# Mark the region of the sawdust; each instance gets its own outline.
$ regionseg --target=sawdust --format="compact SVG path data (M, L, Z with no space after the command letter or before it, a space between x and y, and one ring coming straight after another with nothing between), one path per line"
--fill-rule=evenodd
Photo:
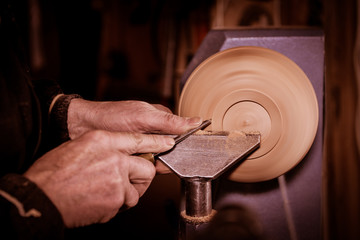
M235 130L234 131L230 131L230 132L226 140L226 144L225 146L227 150L232 150L242 145L246 145L247 138L246 137L246 136L251 135L257 135L261 133L257 131L250 131L252 132L247 131L247 132Z
M234 130L235 131L230 131L229 136L228 134L228 138L232 138L245 137L246 135L246 133L242 131Z
M226 150L230 150L235 149L239 146L241 146L246 140L246 135L244 132L240 131L231 131L228 136L226 140L226 142L225 146Z
M190 216L186 215L186 211L185 210L181 212L181 215L184 220L188 223L193 224L198 224L210 222L211 220L215 215L217 211L213 209L212 210L212 211L209 215L205 216L199 217Z
M211 135L214 133L212 131L200 130L197 131L193 134L196 135Z

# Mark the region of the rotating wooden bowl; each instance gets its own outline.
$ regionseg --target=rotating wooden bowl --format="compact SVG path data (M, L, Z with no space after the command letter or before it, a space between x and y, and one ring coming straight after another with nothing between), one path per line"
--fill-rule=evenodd
M311 83L300 67L287 57L273 50L259 47L236 47L216 53L200 64L189 77L181 93L179 104L179 116L200 116L204 119L212 118L212 124L207 129L214 131L227 131L238 130L246 132L256 131L261 133L261 147L230 174L230 179L239 182L258 182L273 179L287 172L299 163L304 157L312 145L317 131L319 114L316 96Z

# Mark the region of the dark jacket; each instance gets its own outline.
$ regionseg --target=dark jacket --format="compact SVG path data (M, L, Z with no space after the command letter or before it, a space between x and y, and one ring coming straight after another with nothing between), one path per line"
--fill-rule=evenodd
M1 239L5 239L7 235L11 239L63 239L64 224L61 215L46 195L35 184L24 177L22 175L40 155L55 146L68 139L67 130L67 110L70 100L78 95L65 95L57 100L52 112L48 114L50 104L55 96L63 92L56 82L51 80L44 80L32 81L26 62L26 57L19 39L19 35L15 17L9 4L1 0L0 7L0 134L0 148L1 152L0 159L0 223Z

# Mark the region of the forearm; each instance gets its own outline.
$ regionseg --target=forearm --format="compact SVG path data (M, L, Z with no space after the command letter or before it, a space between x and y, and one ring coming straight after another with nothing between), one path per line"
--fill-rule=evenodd
M20 175L10 174L0 178L0 221L2 232L2 236L9 236L13 239L63 239L64 229L63 221L60 214L56 208L44 193L33 183Z

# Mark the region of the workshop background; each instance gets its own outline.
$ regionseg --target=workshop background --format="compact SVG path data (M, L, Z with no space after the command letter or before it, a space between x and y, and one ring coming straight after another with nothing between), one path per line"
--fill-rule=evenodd
M321 27L325 33L326 76L325 85L325 124L323 196L325 200L324 205L324 239L355 239L360 236L360 164L359 160L360 140L360 128L358 95L360 86L360 59L359 0L199 0L195 1L187 0L79 0L75 1L63 0L28 0L29 32L29 45L32 71L35 77L44 77L57 79L67 93L80 93L85 99L102 100L118 100L135 99L166 105L175 112L179 93L178 83L187 65L209 29L242 27L251 28L296 27ZM68 231L69 238L89 237L105 239L123 239L126 235L134 239L175 239L177 234L178 210L180 195L180 183L176 176L172 175L156 176L148 192L143 196L136 207L118 215L109 223Z

